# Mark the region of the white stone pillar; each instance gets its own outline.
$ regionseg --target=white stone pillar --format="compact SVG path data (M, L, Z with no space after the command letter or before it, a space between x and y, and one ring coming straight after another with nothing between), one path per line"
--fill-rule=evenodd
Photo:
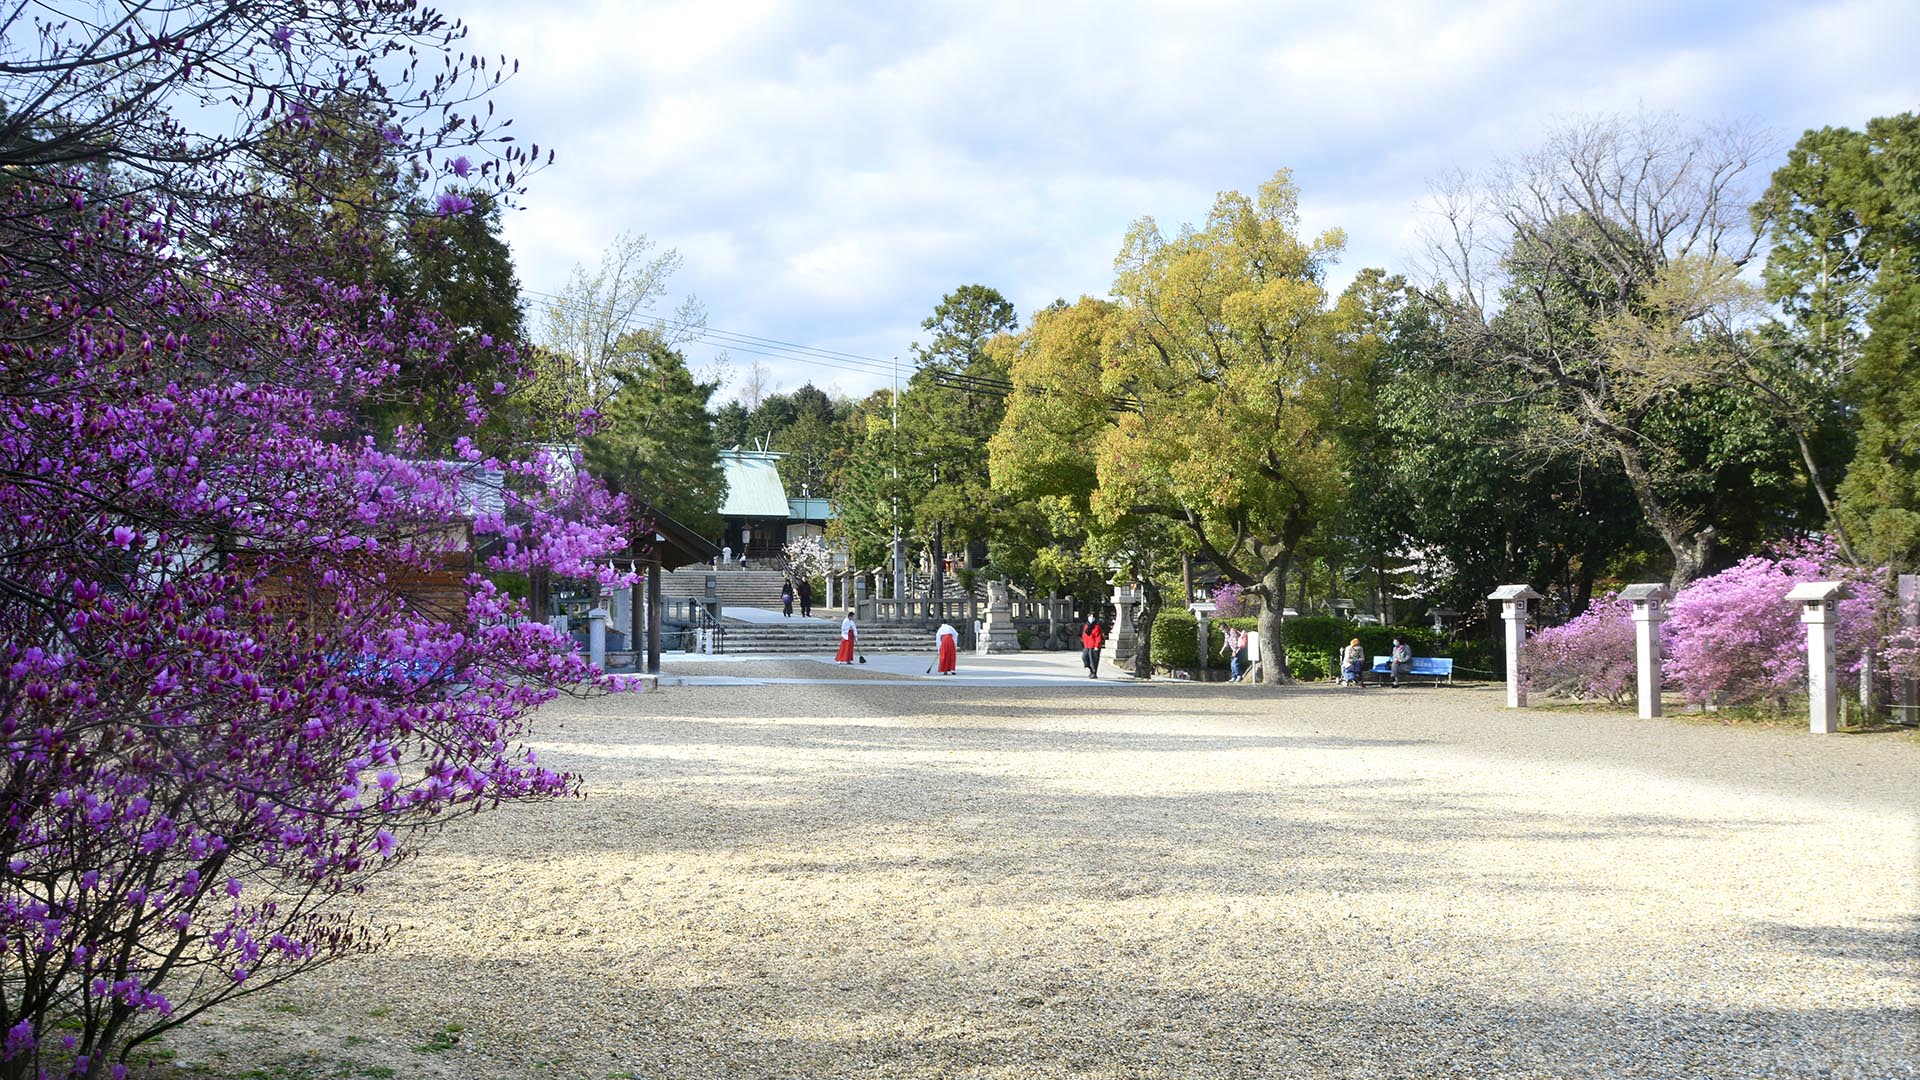
M1522 680L1521 653L1525 644L1530 601L1541 599L1541 594L1525 584L1504 586L1494 591L1488 598L1502 602L1505 633L1507 704L1508 708L1521 708L1527 705L1527 692Z
M588 611L589 627L589 660L594 667L604 671L606 663L606 629L609 612L604 608L596 607Z
M1208 670L1211 666L1212 656L1209 649L1210 627L1210 617L1217 607L1212 601L1189 603L1189 609L1196 617L1198 668L1203 671Z
M1899 625L1906 630L1920 629L1920 575L1904 574L1897 577L1897 608ZM1920 680L1901 678L1895 682L1895 721L1904 724L1920 724Z
M1835 669L1835 650L1837 623L1837 602L1845 594L1844 584L1839 582L1810 582L1791 589L1786 598L1800 606L1800 617L1807 630L1808 677L1810 728L1811 733L1832 733L1838 730L1839 698Z
M1658 718L1662 713L1661 690L1663 679L1662 649L1658 627L1666 620L1666 602L1672 598L1672 591L1663 583L1631 585L1622 590L1621 596L1632 603L1632 618L1635 624L1638 716L1643 719Z

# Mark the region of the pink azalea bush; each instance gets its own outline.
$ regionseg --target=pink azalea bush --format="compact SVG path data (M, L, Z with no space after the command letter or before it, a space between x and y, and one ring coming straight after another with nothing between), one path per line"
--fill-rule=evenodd
M1881 672L1890 678L1899 679L1920 680L1920 630L1910 628L1896 631L1885 639L1880 645Z
M1861 570L1847 565L1830 542L1808 542L1742 560L1724 572L1691 583L1671 602L1663 633L1666 677L1683 690L1689 703L1759 703L1777 709L1807 689L1806 634L1797 609L1784 598L1795 585L1817 581L1840 581L1848 584L1848 596L1838 604L1837 647L1841 674L1858 674L1863 656L1875 641L1885 589L1885 570Z
M1522 668L1529 687L1544 693L1619 704L1636 692L1635 632L1631 618L1631 604L1614 593L1592 604L1587 611L1560 626L1545 628L1534 634L1524 647Z

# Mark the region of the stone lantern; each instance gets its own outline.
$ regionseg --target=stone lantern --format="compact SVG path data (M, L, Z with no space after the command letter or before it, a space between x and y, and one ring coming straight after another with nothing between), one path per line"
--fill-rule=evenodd
M1662 656L1659 626L1666 618L1666 604L1672 597L1672 590L1663 583L1630 584L1619 594L1633 605L1631 615L1635 625L1638 715L1644 720L1661 716Z
M1526 584L1502 586L1489 595L1489 599L1501 602L1505 629L1507 704L1510 708L1526 707L1526 690L1521 679L1521 652L1526 640L1526 631L1530 610L1530 602L1541 599L1542 595Z
M1811 582L1797 585L1785 596L1788 601L1799 605L1801 620L1807 629L1807 647L1810 729L1814 733L1832 733L1838 730L1838 688L1835 676L1835 656L1838 602L1846 592L1842 582Z
M1115 581L1112 599L1115 609L1115 623L1110 645L1113 665L1118 669L1131 668L1138 647L1133 608L1139 597L1138 591L1132 584Z

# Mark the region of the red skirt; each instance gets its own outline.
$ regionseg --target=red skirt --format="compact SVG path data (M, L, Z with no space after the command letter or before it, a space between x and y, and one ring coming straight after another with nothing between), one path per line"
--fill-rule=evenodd
M850 637L843 637L835 657L835 661L841 663L853 663L855 650L855 640Z
M937 670L941 673L949 673L955 671L957 664L957 650L954 637L947 635L942 635L939 640Z

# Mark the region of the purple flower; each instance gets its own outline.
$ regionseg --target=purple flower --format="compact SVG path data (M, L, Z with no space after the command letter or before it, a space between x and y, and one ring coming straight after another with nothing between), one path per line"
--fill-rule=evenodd
M380 854L384 857L391 857L395 851L396 841L392 833L385 829L381 829L376 832L375 845Z
M35 1041L34 1029L30 1020L22 1020L7 1031L4 1043L4 1054L0 1056L0 1060L11 1060L27 1053L32 1049Z
M469 199L456 193L447 192L439 195L436 200L436 211L441 216L450 216L466 212L472 209L475 204Z
M464 156L459 156L451 164L451 170L456 176L464 179L470 176L472 168L471 162Z
M277 28L272 32L271 39L275 47L284 50L289 49L292 37L292 30L284 25Z

